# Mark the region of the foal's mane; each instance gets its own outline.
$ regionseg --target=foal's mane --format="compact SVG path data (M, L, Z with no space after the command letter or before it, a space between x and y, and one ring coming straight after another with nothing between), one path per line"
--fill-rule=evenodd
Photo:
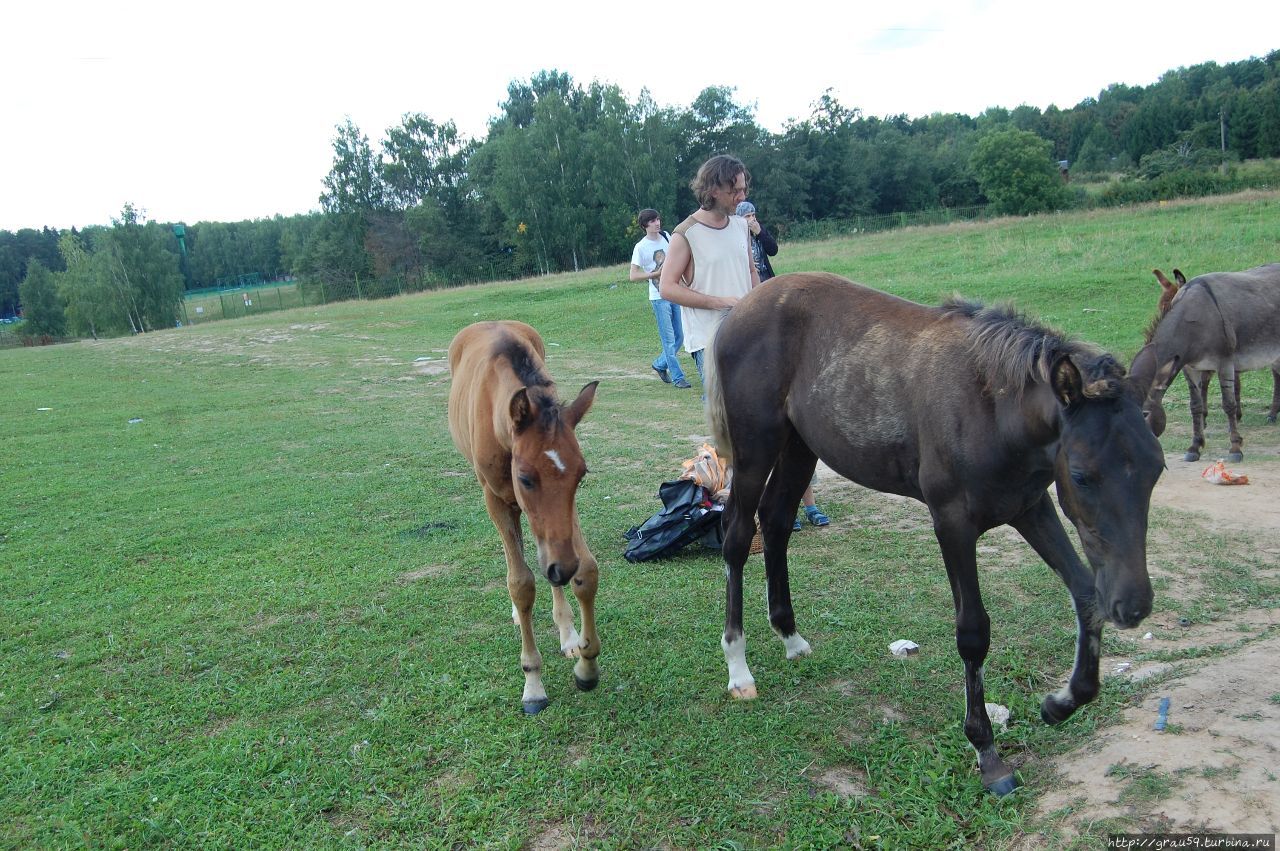
M504 359L509 362L515 375L528 391L530 398L539 408L541 426L547 428L560 421L560 405L553 392L555 385L544 369L541 358L524 341L512 336L505 334L495 342L494 353L495 358Z
M1068 357L1080 372L1086 395L1094 397L1116 397L1122 394L1125 369L1112 356L1093 344L1068 338L1061 333L1035 322L1008 305L986 306L979 302L953 297L942 304L944 314L968 318L966 334L975 363L993 391L1011 391L1018 397L1032 383L1047 384L1050 380L1052 367L1062 357Z

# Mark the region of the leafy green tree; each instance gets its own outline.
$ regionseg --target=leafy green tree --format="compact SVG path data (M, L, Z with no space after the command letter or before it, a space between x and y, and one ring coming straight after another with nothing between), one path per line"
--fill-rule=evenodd
M1062 182L1059 171L1050 154L1051 144L1032 133L1012 128L990 131L978 141L971 159L971 165L982 191L998 213L1022 215L1061 209L1069 204L1069 196Z
M27 273L19 287L25 325L26 329L33 334L45 334L53 336L63 336L66 332L66 319L63 305L56 288L53 274L38 260L31 260L27 267Z
M183 293L183 281L177 256L168 248L172 243L172 231L154 222L144 222L142 213L130 204L125 204L120 219L113 219L113 227L103 232L94 249L103 255L104 276L118 304L123 311L133 332L139 333L173 326L178 317Z
M87 249L81 238L67 232L59 239L59 249L64 259L66 270L57 276L58 290L65 304L68 328L73 334L98 338L126 333L129 327L122 308L112 291L109 275L105 265L106 255L96 255Z
M322 180L325 190L319 198L324 211L341 213L362 212L380 208L384 205L384 188L379 176L378 163L366 135L348 118L344 124L336 126L337 133L332 141L334 160L330 173Z

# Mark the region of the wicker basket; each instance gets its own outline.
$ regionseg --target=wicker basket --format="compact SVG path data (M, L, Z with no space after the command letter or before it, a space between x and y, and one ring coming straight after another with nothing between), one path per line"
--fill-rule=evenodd
M759 554L763 553L764 547L761 533L758 525L757 525L750 545L749 554Z

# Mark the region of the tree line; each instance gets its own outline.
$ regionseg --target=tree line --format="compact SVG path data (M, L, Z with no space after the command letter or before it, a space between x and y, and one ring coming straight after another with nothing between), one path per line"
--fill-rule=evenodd
M988 205L992 212L1018 214L1214 189L1226 169L1243 160L1280 157L1280 50L1223 66L1212 62L1169 71L1149 87L1115 84L1071 108L993 107L978 115L868 116L823 92L806 116L773 133L757 125L752 107L737 102L730 87L708 87L686 108L658 106L644 90L633 103L614 85L594 81L584 86L554 69L511 84L483 139L468 139L450 122L408 113L375 144L349 119L334 130L332 168L323 178L319 213L233 223L204 222L186 226L180 241L171 226L146 221L129 205L112 226L61 233L50 229L0 233L0 318L30 303L19 290L33 269L53 292L64 309L64 331L73 334L138 332L172 324L183 291L232 283L248 272L267 279L295 274L304 284L376 294L380 283L395 282L394 291L569 270L625 260L639 232L634 217L639 208L656 207L674 223L696 206L687 184L699 164L714 153L733 152L752 172L752 199L777 233L807 223L881 214ZM1099 195L1085 194L1077 180L1094 173L1124 176ZM1059 171L1065 160L1076 183L1065 184Z

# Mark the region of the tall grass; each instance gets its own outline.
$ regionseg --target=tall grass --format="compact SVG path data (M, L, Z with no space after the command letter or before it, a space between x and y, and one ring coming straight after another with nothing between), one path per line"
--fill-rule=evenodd
M1007 545L983 583L994 622L986 695L1014 710L1000 744L1028 785L1002 801L983 793L961 727L963 695L946 574L920 511L834 485L818 493L834 524L796 536L791 559L798 619L816 655L787 664L758 604L745 622L762 699L738 704L724 696L722 565L711 552L643 566L624 562L622 533L658 508L655 492L706 435L697 393L659 384L648 367L657 343L644 293L619 267L376 301L329 304L117 340L0 352L0 659L0 845L14 847L311 847L515 845L638 847L994 847L1040 827L1029 821L1037 791L1051 781L1045 758L1083 741L1125 703L1127 688L1117 685L1061 729L1039 723L1037 702L1070 668L1073 630L1067 594L1027 547ZM573 690L570 661L558 658L544 585L536 614L551 708L532 719L520 714L519 640L510 622L501 550L472 476L446 436L444 350L455 331L474 320L518 317L541 330L563 396L601 378L598 402L578 430L591 470L579 497L584 530L601 563L602 686L588 695ZM956 292L1016 304L1063 329L1130 355L1158 296L1152 266L1196 272L1250 266L1280 257L1276 195L916 230L782 246L779 272L824 268L920 301ZM924 651L908 661L889 658L885 645L903 636L919 641ZM763 599L763 572L753 559L747 594ZM832 775L862 789L837 794ZM1262 396L1261 379L1251 376L1245 394Z

